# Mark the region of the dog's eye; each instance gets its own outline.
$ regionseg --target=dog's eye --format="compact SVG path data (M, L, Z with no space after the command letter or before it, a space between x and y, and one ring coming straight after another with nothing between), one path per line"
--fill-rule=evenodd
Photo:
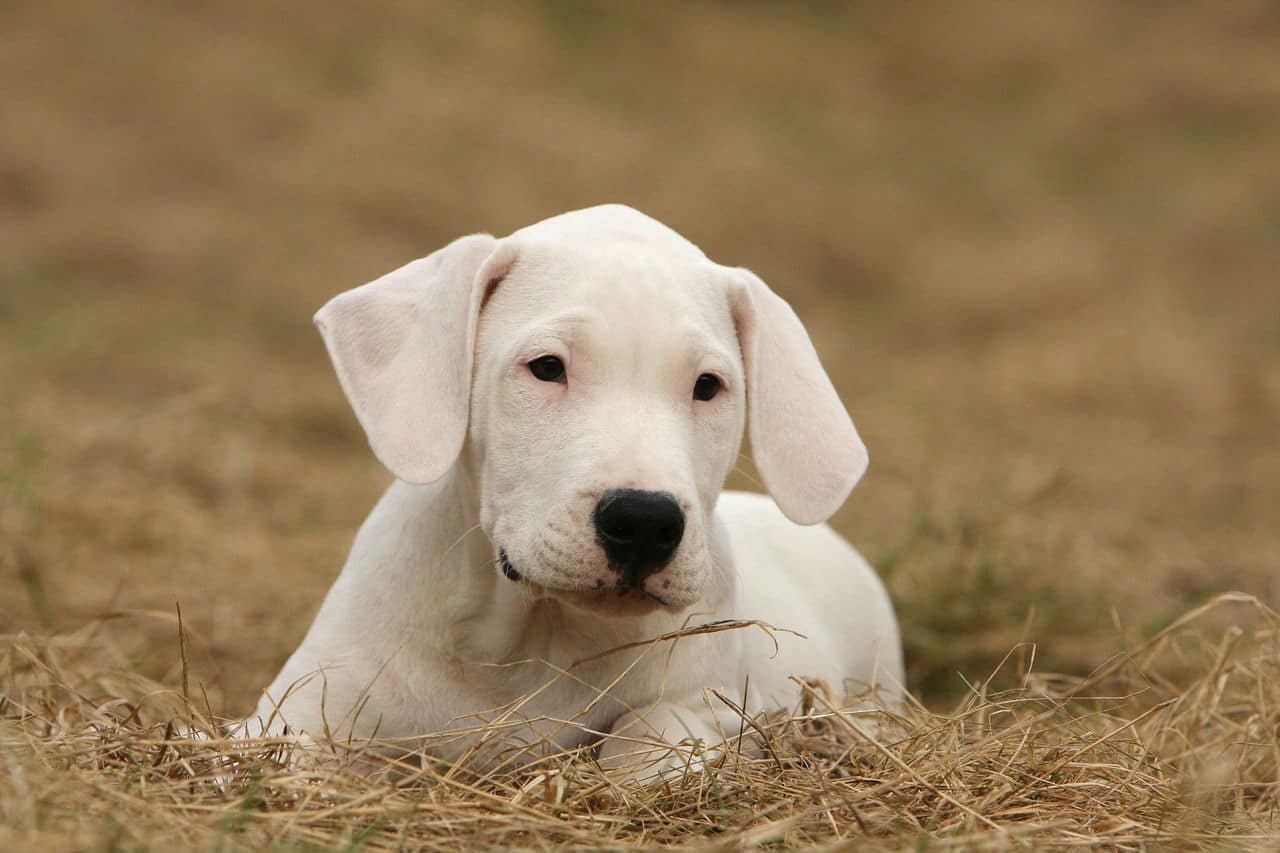
M712 374L704 373L698 377L695 383L693 394L694 400L704 401L708 401L715 397L721 389L722 385L720 380Z
M535 378L545 382L565 382L565 369L562 360L555 356L548 355L537 358L528 363L528 368Z

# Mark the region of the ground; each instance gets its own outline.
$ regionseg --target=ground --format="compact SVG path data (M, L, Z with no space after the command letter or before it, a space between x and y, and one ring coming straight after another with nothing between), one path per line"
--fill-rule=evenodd
M387 483L343 399L309 317L327 298L475 230L502 234L555 212L608 201L626 202L677 228L719 261L751 267L795 305L871 450L871 471L833 523L882 571L901 613L912 689L931 707L948 707L1021 641L1036 643L1035 669L1082 675L1218 591L1237 589L1280 602L1280 13L1272 3L834 4L367 3L348 7L230 1L203 5L18 3L0 32L0 571L0 633L70 631L105 613L133 613L120 651L145 675L174 685L182 668L173 616L178 603L190 632L189 671L221 714L245 713L305 630L360 521Z

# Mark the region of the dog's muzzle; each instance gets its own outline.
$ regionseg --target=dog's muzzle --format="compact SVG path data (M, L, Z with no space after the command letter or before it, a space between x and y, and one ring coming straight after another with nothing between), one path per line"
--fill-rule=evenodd
M619 585L623 590L640 586L645 578L666 566L671 560L682 540L685 527L685 514L671 493L633 489L613 489L605 492L598 501L593 516L598 542L604 550L611 569L621 574Z

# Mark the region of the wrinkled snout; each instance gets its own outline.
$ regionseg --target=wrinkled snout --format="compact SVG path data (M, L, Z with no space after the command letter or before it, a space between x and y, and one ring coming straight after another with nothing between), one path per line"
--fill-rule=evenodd
M622 575L620 587L628 588L640 585L646 577L665 567L671 560L682 540L685 528L685 514L671 493L636 489L613 489L603 493L596 506L593 517L597 540L604 550L610 567Z

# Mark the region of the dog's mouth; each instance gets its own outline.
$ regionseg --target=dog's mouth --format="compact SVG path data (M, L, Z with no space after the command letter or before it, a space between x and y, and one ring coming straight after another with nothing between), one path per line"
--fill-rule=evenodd
M524 583L536 588L548 596L563 599L572 604L596 610L612 611L625 610L643 610L660 608L671 608L671 604L659 595L649 592L639 585L629 583L620 578L611 585L598 577L591 588L563 587L534 582L519 571L511 561L505 549L500 549L496 562L503 575L511 581Z
M505 549L500 549L498 563L505 577L513 581L520 581L523 579L521 574L517 571L511 563Z

